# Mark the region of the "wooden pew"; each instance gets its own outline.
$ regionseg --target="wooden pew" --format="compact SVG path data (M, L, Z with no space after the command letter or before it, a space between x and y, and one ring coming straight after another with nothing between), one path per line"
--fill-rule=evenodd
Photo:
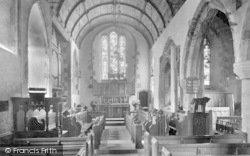
M236 144L230 143L223 143L218 144L212 143L205 143L203 144L170 144L164 145L164 147L162 149L162 155L165 156L184 156L189 155L187 156L200 155L224 155L250 155L250 144L248 143L240 143Z
M126 127L131 135L131 139L135 144L135 148L138 149L142 148L143 147L142 144L142 136L143 132L142 127L142 122L138 120L139 118L143 120L145 115L144 112L140 111L135 111L137 112L127 112L125 116L125 123Z
M90 124L90 129L93 128L93 132L93 133L83 137L64 137L44 138L26 138L14 139L14 143L19 145L20 146L28 146L32 147L39 146L45 146L49 144L54 146L60 148L61 145L63 145L63 151L61 151L67 155L77 155L81 156L86 155L90 155L90 156L94 155L94 141L99 147L102 132L105 127L105 114L100 117L98 117L99 120ZM91 113L92 115L96 113ZM71 117L70 115L69 118ZM93 123L93 127L92 126Z
M163 136L168 135L169 128L167 125L166 127L167 123L166 117L163 111L161 110L156 110L156 109L151 112L151 113L140 110L132 112L127 112L125 119L125 123L127 128L131 135L131 140L136 143L136 148L140 148L143 147L142 142L142 138L145 131L149 132L150 134L157 135L161 135Z
M154 136L147 132L145 132L144 137L144 155L149 156L154 155L152 156L160 155L160 151L162 147L166 144L181 144L200 143L242 143L246 142L247 135L246 134L246 133L230 135L215 135L195 136Z
M147 132L148 131L150 134L155 135L161 136L170 135L168 134L169 132L169 126L166 125L168 125L168 121L163 111L162 110L158 110L155 114L151 114L150 117L152 119L148 120L145 124L145 128Z
M96 118L93 122L92 131L91 135L93 135L93 137L94 149L98 149L101 142L101 138L103 131L105 127L105 116L100 116Z
M83 156L88 155L92 156L93 155L93 151L91 151L93 144L93 138L92 140L89 135L89 137L68 137L50 138L26 138L14 139L14 145L21 146L22 148L26 147L33 148L31 147L36 148L40 147L45 148L48 146L49 147L53 147L56 149L62 150L59 152L68 155L76 155Z
M88 155L85 151L85 147L80 147L74 145L69 145L65 146L59 145L44 145L42 146L27 146L11 147L12 153L9 154L5 153L5 147L0 147L0 150L1 156L28 156L26 155L33 156L72 156L88 156ZM28 150L31 151L30 153L24 152L24 149L28 151ZM18 150L19 148L19 152L18 154ZM79 147L80 148L80 152L79 149ZM34 152L35 151L37 152Z

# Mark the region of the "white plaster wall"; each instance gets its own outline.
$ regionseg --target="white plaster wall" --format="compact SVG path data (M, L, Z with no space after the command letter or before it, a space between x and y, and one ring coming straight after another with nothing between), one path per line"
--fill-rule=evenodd
M189 22L194 16L196 9L201 1L199 0L187 0L175 16L168 25L161 35L157 40L151 49L154 61L154 94L153 92L154 100L154 106L155 108L159 108L158 90L159 86L159 74L160 76L159 69L159 60L163 52L166 43L168 39L169 38L170 38L174 41L176 45L180 45L181 61L182 63L182 57L187 37L187 33L189 29Z
M40 9L38 4L34 4L32 7L30 14L29 20L28 39L28 87L47 88L45 89L49 90L48 85L49 87L49 61L47 49L46 47L48 46L47 41L46 29L45 26L42 12Z
M74 104L78 105L79 103L80 105L80 95L76 93L78 92L73 91L75 90L74 88L73 81L76 81L77 78L75 74L75 70L74 72L75 69L73 69L74 65L73 65L75 57L74 59L74 52L76 51L79 67L80 69L80 64L81 64L79 60L79 49L73 40L71 40L71 75L70 73L71 77L71 107L74 107ZM79 85L79 90L80 88L80 84L77 85ZM80 83L80 81L78 82Z
M139 98L139 97L138 93L143 90L149 91L149 49L148 44L147 44L145 39L143 38L138 37L138 35L134 35L136 36L137 50L138 55L137 56L137 60L136 77L136 86L135 84L136 90L136 97Z
M86 107L91 108L90 105L91 100L95 99L92 91L92 88L88 88L91 87L88 85L92 84L92 80L91 77L93 76L92 73L92 63L91 59L92 51L92 45L94 34L90 34L90 35L86 37L84 41L82 42L79 53L80 61L81 78L80 79L80 103L84 106L88 106Z
M17 11L16 9L17 5L16 1L8 0L9 1L1 0L0 1L0 39L0 95L0 101L9 101L9 107L7 111L0 112L0 136L7 134L10 134L13 128L13 106L10 100L11 97L16 96L21 96L21 78L20 69L21 71L20 62L20 58L17 52L17 31L16 29L17 25L17 21L16 15Z

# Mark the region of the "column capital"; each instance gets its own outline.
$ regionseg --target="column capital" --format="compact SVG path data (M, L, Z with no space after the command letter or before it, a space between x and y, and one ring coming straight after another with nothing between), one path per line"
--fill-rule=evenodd
M241 79L250 79L250 61L246 61L242 62L238 62L234 63L234 71L240 78Z

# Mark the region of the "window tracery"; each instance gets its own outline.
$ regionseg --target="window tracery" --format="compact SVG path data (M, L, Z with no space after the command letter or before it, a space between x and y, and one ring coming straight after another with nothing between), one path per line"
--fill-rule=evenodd
M211 65L210 67L211 59L210 48L208 40L205 38L203 42L203 58L204 62L203 60L204 78L204 85L206 86L210 85L210 77Z
M108 35L106 35L102 36L102 79L105 80L110 80L114 79L118 80L122 80L126 78L126 69L127 65L126 60L126 40L125 36L119 35L114 31L113 31Z

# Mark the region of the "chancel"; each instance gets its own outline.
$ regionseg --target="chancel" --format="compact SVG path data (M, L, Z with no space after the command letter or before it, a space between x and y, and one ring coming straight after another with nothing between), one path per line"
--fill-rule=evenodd
M161 156L208 155L213 156L250 155L250 103L250 0L244 0L11 0L0 0L0 138L0 155L15 155L14 151L10 151L13 147L21 149L56 149L57 153L48 151L46 155L85 156L131 155L148 156ZM30 152L22 155L32 155Z

